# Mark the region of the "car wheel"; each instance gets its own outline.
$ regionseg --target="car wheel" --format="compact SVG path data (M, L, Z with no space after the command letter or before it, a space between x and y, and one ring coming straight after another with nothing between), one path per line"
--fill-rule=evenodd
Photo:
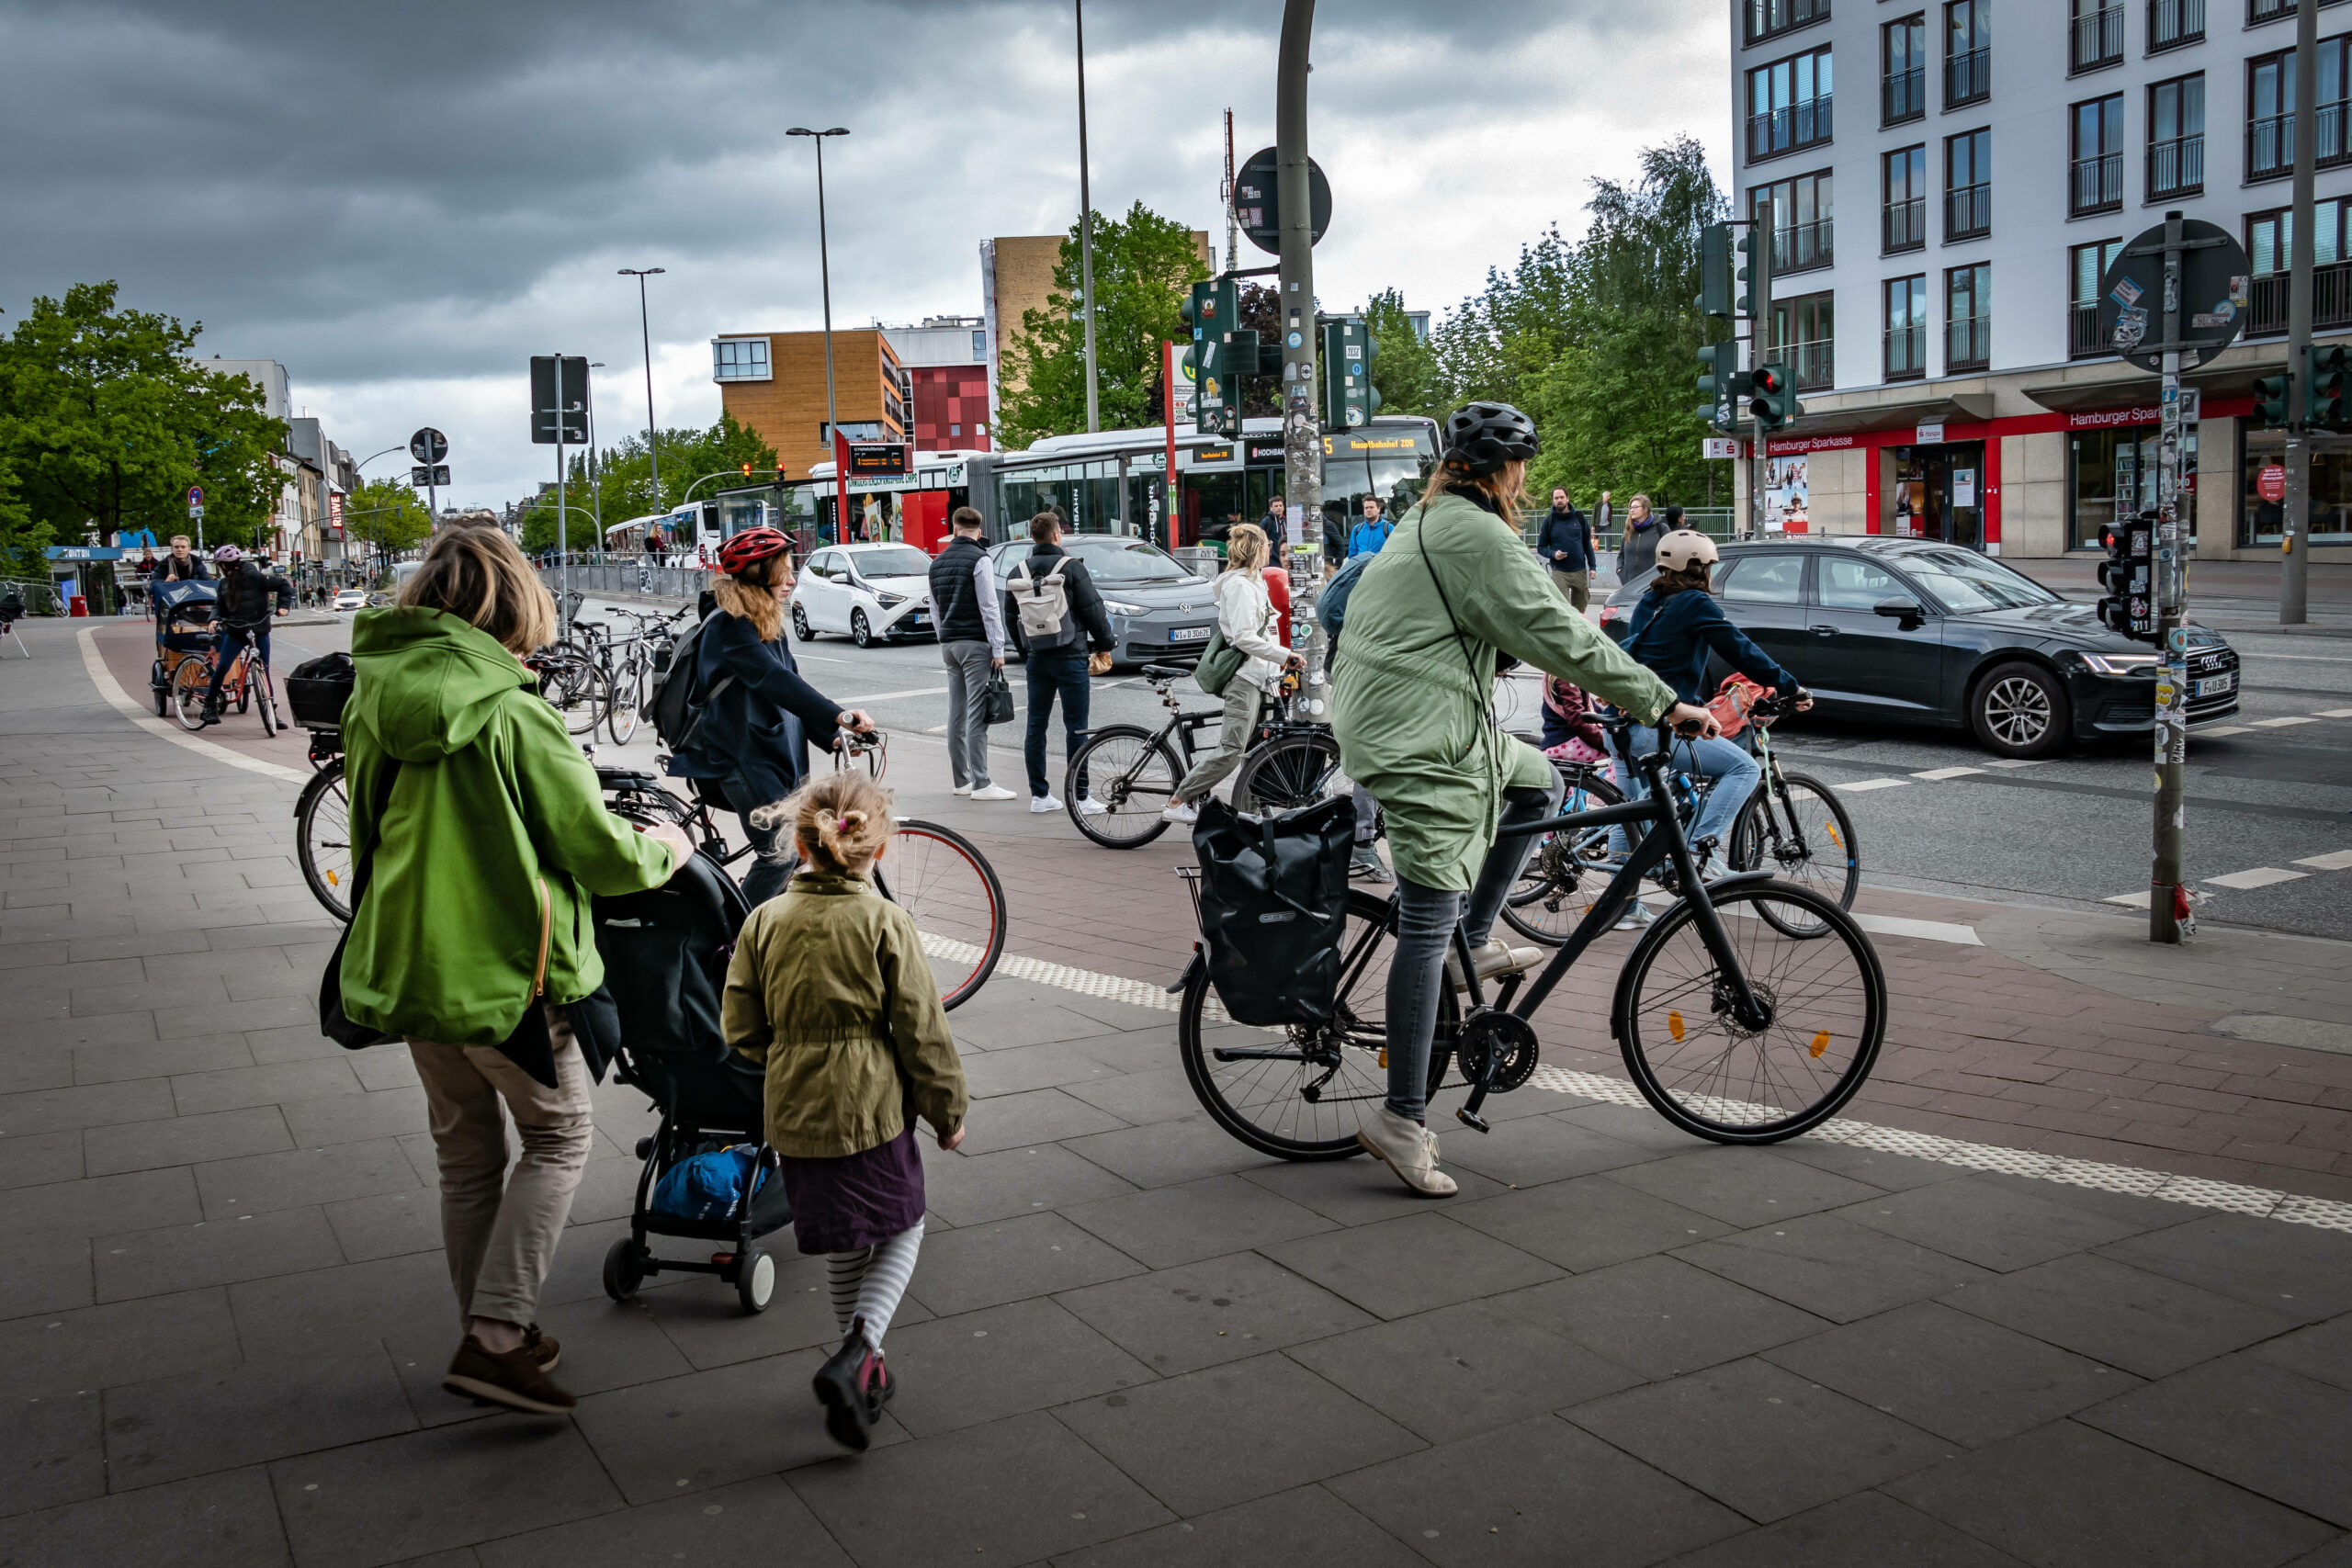
M2046 758L2063 750L2072 732L2071 703L2056 677L2037 664L2018 660L2001 664L1985 674L1973 688L1969 702L1969 722L1982 746L2002 757L2020 760Z
M796 639L804 642L812 640L817 634L809 623L804 608L796 603L791 609L791 621Z
M854 643L860 649L871 648L876 639L867 618L863 609L854 609L851 619L851 633Z

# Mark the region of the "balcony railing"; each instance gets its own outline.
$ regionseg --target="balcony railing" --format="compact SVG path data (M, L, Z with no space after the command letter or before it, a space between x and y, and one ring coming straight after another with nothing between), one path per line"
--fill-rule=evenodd
M2291 17L2297 11L2297 0L2249 0L2247 20L2249 26ZM2322 8L2341 3L2343 0L2318 0Z
M2295 161L2294 114L2290 112L2248 118L2246 177L2251 180L2281 177L2291 174ZM2347 151L2345 133L2347 102L2339 98L2314 106L2314 164L2323 168L2346 162Z
M2113 354L2113 346L2100 338L2098 329L2098 305L2095 302L2076 302L2068 309L2068 358L2103 357Z
M1945 223L1947 241L1977 237L1990 232L1991 200L1989 181L1952 189L1947 192Z
M2147 194L2150 200L2199 192L2203 183L2204 145L2202 133L2151 142L2148 152Z
M1889 125L1922 117L1926 110L1923 68L1915 66L1906 70L1887 72L1883 81L1882 124Z
M1926 243L1924 198L1914 198L1910 200L1887 203L1883 209L1883 252L1891 253L1921 248Z
M1747 41L1753 43L1827 17L1831 11L1830 0L1750 0L1747 9Z
M1773 230L1772 268L1776 274L1804 270L1831 265L1834 260L1834 222L1828 218Z
M2092 13L2075 16L2071 30L2070 72L2078 73L2120 63L2124 56L2124 9L2120 1Z
M2352 325L2352 261L2314 266L2312 284L2313 327L2315 331L2339 330ZM2288 273L2281 272L2253 276L2251 280L2245 335L2252 337L2284 335L2288 330Z
M1888 380L1924 377L1925 327L1920 325L1886 328L1884 342L1884 375Z
M1780 360L1790 367L1796 389L1803 391L1824 390L1835 385L1833 339L1824 338L1806 342L1778 344L1773 352Z
M1761 158L1830 141L1832 133L1832 96L1826 94L1803 102L1748 117L1749 157Z
M1945 357L1947 372L1985 368L1990 364L1990 316L1978 315L1948 320Z
M2152 52L2201 40L2205 33L2205 0L2148 0L2148 48Z
M1945 108L1951 109L1984 99L1990 95L1991 57L1989 48L1981 47L1949 56L1945 66Z
M2121 207L2122 197L2122 157L2120 152L2075 159L2074 164L2070 193L2070 216L2080 216Z

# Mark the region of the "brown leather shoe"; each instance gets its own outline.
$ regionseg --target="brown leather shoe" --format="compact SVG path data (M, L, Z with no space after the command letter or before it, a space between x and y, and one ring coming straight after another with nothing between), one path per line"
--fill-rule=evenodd
M490 1353L474 1335L467 1335L443 1380L443 1387L451 1393L521 1412L552 1415L568 1414L577 1404L574 1397L553 1382L538 1359L540 1351L529 1342L505 1353Z
M523 1348L533 1355L543 1372L552 1372L560 1362L561 1353L559 1340L543 1333L538 1325L535 1323L526 1326Z

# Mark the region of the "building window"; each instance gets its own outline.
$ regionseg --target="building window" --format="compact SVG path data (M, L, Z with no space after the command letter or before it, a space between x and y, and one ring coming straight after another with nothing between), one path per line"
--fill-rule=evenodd
M2200 41L2205 36L2205 0L2148 0L2147 49L2151 53Z
M1927 322L1927 294L1925 275L1886 280L1883 285L1884 344L1883 374L1889 381L1924 377Z
M1921 145L1888 152L1883 159L1883 252L1889 254L1922 248L1925 243L1925 146Z
M987 335L985 330L976 330L971 333L972 355L975 362L984 362L987 357Z
M713 341L714 379L718 381L764 381L772 378L769 340L763 338Z
M1990 0L1950 0L1946 6L1945 109L1949 110L1986 99L1990 93Z
M1832 51L1825 46L1748 72L1748 153L1753 161L1830 141L1832 134Z
M2071 106L2071 169L2069 216L2076 217L2120 209L2122 203L2123 97L2119 94Z
M2070 30L2070 73L2079 73L2119 64L2124 58L2124 10L2122 0L2071 0L2072 20Z
M2297 11L2297 0L2248 0L2247 26L2291 17ZM2319 0L2322 7L2342 3L2342 0Z
M2288 276L2291 266L2292 210L2278 209L2248 216L2246 243L2252 272L2246 334L2251 337L2283 335L2288 329ZM2346 248L2352 236L2352 198L2320 199L2314 207L2312 300L2314 331L2338 331L2352 326L2352 254Z
M1946 139L1946 191L1945 242L1983 237L1990 231L1991 130L1983 129Z
M2154 424L2075 433L2069 439L2069 544L2074 549L2099 549L2101 532L2115 520L2157 505L2159 432ZM2183 475L2193 476L2196 469L2196 426L2188 425L2182 437ZM2195 507L2184 509L2193 534Z
M1923 13L1885 24L1881 28L1883 65L1882 125L1889 125L1920 118L1925 114L1924 69L1927 54L1925 17Z
M1748 0L1746 6L1747 43L1753 44L1805 25L1828 18L1831 13L1831 0Z
M2203 183L2204 92L2201 73L2154 84L2149 89L2149 140L2146 195L2150 201L2199 193Z
M884 423L878 421L843 422L838 427L841 434L846 440L865 442L870 441L878 442L888 438ZM833 438L833 427L820 421L820 443L830 447Z
M1790 367L1797 390L1824 390L1835 385L1833 294L1824 292L1773 300L1771 328L1772 357Z
M2312 437L2309 457L2309 544L2352 544L2352 441L2321 433ZM2240 547L2277 549L2281 541L2283 504L2261 499L2257 483L2262 468L2284 462L2284 432L2247 429L2243 448L2237 540Z
M2295 158L2294 133L2297 87L2293 52L2283 51L2255 58L2249 62L2246 177L2249 181L2290 176ZM2352 38L2341 35L2319 40L2317 47L2317 91L2314 106L2314 163L2323 168L2347 162L2346 126L2347 90L2346 47Z
M1945 276L1947 302L1946 321L1945 372L1986 369L1990 357L1991 265L1980 264L1948 270Z
M1833 176L1826 171L1755 187L1752 193L1754 217L1770 229L1772 238L1771 268L1776 275L1831 265L1834 260Z
M2100 285L2107 269L2120 254L2123 242L2118 238L2070 247L2068 263L2070 276L2068 342L2070 358L2102 356L2112 353L2111 346L2101 341L2097 329Z
M960 438L963 430L960 423L951 422L949 425L949 434L951 438Z

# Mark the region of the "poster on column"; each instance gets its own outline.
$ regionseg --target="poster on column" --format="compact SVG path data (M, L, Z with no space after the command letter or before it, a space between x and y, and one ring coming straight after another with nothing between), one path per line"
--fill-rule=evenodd
M1769 458L1766 466L1765 498L1765 528L1770 533L1804 534L1809 531L1809 500L1806 457L1796 456Z

